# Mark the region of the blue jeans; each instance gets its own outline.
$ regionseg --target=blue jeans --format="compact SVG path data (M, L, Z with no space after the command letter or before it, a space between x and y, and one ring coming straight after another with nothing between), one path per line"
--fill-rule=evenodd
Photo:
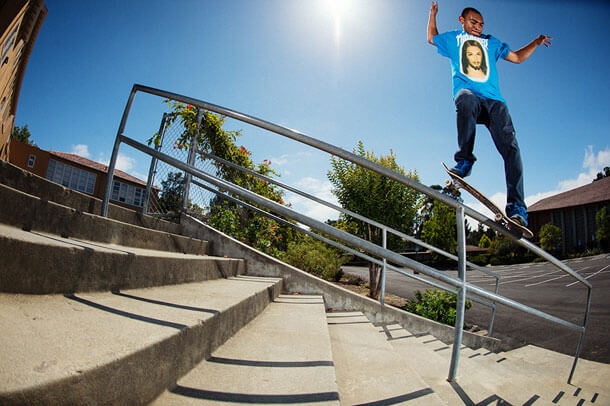
M473 152L476 128L477 123L485 125L490 132L496 148L503 157L507 192L507 207L511 205L516 204L526 207L524 200L523 170L520 152L511 118L506 104L501 101L481 98L468 89L462 89L457 94L455 98L457 116L458 150L454 157L456 161L467 160L475 163L476 159Z

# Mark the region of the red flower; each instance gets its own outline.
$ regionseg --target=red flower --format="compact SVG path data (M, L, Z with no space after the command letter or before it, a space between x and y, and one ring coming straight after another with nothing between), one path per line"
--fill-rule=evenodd
M188 106L187 104L187 109L189 109L190 110L193 106L189 104Z

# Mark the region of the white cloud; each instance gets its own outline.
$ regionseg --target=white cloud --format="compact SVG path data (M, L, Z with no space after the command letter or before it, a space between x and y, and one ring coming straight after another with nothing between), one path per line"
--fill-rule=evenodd
M591 183L599 172L603 170L604 167L610 166L610 148L608 147L601 151L597 151L597 155L593 150L593 146L589 145L585 151L582 167L584 171L580 173L574 178L560 181L554 190L543 192L537 194L526 198L526 202L529 206L545 198Z
M84 144L78 144L76 145L72 145L72 148L71 153L78 155L85 158L89 158L90 154L88 150L88 146Z
M299 195L289 193L286 200L292 204L293 208L299 212L315 219L323 222L329 219L338 219L339 212ZM334 195L331 193L332 184L327 180L322 180L311 177L306 177L299 180L295 183L295 187L300 190L337 206L340 206Z
M128 173L134 168L135 164L135 159L119 153L117 157L116 165L116 169L121 170Z

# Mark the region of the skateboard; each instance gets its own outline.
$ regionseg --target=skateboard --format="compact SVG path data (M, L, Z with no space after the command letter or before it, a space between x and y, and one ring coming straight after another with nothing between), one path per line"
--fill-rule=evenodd
M509 217L498 207L482 193L462 178L451 172L447 166L442 162L443 167L452 179L445 180L445 186L448 187L455 196L460 196L459 188L463 189L469 192L474 197L490 210L493 212L495 222L498 223L509 230L528 239L533 238L533 233L528 229Z

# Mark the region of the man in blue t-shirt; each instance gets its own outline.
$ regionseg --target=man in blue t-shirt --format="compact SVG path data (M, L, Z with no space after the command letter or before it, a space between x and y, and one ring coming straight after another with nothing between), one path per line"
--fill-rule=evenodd
M500 41L491 35L483 34L483 17L476 9L469 7L464 9L459 19L463 29L439 34L436 22L438 3L432 1L427 29L427 38L429 43L437 47L438 53L450 59L452 70L453 92L457 115L458 150L454 157L457 164L451 171L462 177L469 176L476 158L473 154L476 124L484 124L490 132L496 147L504 159L507 194L506 214L527 227L527 210L524 197L522 162L513 124L505 102L500 93L496 63L499 58L515 63L520 63L526 60L539 45L550 46L552 38L545 35L540 35L530 43L517 51L511 51L509 45Z

